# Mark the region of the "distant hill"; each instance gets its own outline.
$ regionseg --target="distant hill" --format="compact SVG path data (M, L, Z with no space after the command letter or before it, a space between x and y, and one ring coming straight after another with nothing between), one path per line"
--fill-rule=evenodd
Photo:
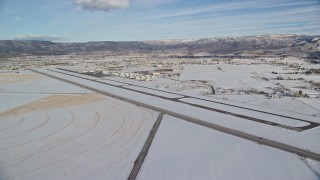
M275 56L282 55L305 56L320 56L320 35L315 36L301 35L262 35L260 36L226 37L224 38L211 38L192 40L166 40L144 41L117 42L107 41L96 42L76 43L60 43L45 41L31 41L1 40L0 43L0 57L7 57L33 55L58 55L95 53L98 52L116 52L120 53L133 52L141 52L145 53L156 52L173 52L175 51L184 53L187 55L192 55L198 53L204 53L212 55L233 55L237 56L256 55L264 55Z

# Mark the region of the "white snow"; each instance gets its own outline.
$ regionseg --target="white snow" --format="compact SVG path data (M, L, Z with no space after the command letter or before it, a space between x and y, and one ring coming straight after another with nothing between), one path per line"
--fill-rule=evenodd
M242 109L221 104L209 102L208 101L200 100L192 98L184 98L179 100L193 104L200 105L211 108L219 109L223 110L227 109L228 111L236 114L240 114L246 116L250 115L250 117L252 117L272 122L278 123L284 125L296 127L301 127L309 125L310 123L305 122L286 118L268 114L257 112L250 110Z
M25 121L7 131L0 130L0 169L4 173L0 176L4 178L25 179L103 179L107 177L111 179L125 179L129 174L133 166L134 161L138 155L143 145L155 119L157 113L144 109L142 109L130 104L111 99L107 99L101 102L75 107L62 108L30 113L22 116ZM11 118L1 118L1 128L4 123L9 123Z
M90 91L59 81L49 78L43 78L49 81L42 81L44 84L38 86L39 80L34 80L29 83L18 83L19 85L10 86L10 91L22 91L18 95L5 93L1 94L0 98L6 101L6 106L1 100L0 133L0 179L104 179L126 179L130 172L138 155L142 148L157 117L158 113L138 106L101 95L98 101L81 104L81 101L75 105L70 105L66 102L56 106L53 102L48 102L48 107L33 107L22 109L30 103L36 104L37 101L42 105L46 100L40 98L48 98L58 94L55 92L73 92L70 94L60 94L57 96L87 96ZM44 95L36 92L48 92ZM15 113L13 108L18 108L17 113ZM21 93L28 90L27 94ZM73 88L68 91L67 87Z
M95 88L95 89L107 92L114 95L120 96L125 99L133 100L150 106L156 108L182 115L208 122L228 128L233 129L257 136L276 141L299 148L308 150L316 153L320 153L320 146L319 142L320 134L320 127L301 132L298 132L256 122L251 121L241 118L236 117L199 108L184 104L150 96L106 85L101 84L87 80L65 75L47 70L39 70L46 73L59 77L91 87ZM303 118L307 118L308 120L319 121L316 117L306 116L299 114L294 114L294 117ZM273 112L272 110L268 110L268 112ZM274 111L276 113L280 112L282 111Z
M57 93L91 93L91 91L69 84L50 78L43 76L43 78L35 79L31 81L27 81L2 85L2 92L19 93Z
M288 97L284 97L280 99L262 99L262 98L256 101L246 102L249 104L260 106L261 108L265 107L265 108L278 110L287 111L295 114L298 113L306 115L313 116L318 113L320 113L320 101L316 99L297 98L297 99ZM309 104L313 104L316 106L318 103L318 107L314 107Z
M97 81L102 82L117 86L122 86L127 85L129 84L117 82L105 79L102 78Z
M236 65L220 64L215 66L197 66L193 65L184 67L184 69L180 77L180 80L206 80L210 81L217 87L228 89L228 88L233 89L248 89L253 88L263 90L267 87L274 87L275 85L271 83L262 80L257 76L269 71L268 68L269 66L263 65L265 66L254 65L248 66L240 65Z
M313 113L319 112L315 109L313 110L309 108L308 108L297 101L290 101L291 98L287 97L282 98L277 100L278 99L271 99L273 100L263 98L263 97L257 95L255 96L245 95L245 97L249 97L248 102L244 103L242 102L244 101L242 97L244 95L217 95L205 96L201 96L197 95L199 96L192 96L202 99L224 104L230 104L241 107L261 111L278 114L280 115L298 118L303 119L310 121L316 122L320 122L319 118L313 116ZM318 100L313 100L309 99L311 102L316 101ZM255 97L256 101L253 100ZM230 99L234 101L232 101L228 100ZM289 106L292 104L292 107Z
M163 97L172 98L180 98L184 96L178 95L177 95L170 93L159 91L151 89L143 88L144 87L132 86L127 86L125 87L133 90L137 90L143 92L149 93Z
M181 179L185 180L192 179L217 179L221 180L238 179L254 180L259 179L261 180L278 179L284 180L319 179L302 160L296 155L266 146L261 145L246 140L192 124L166 115L159 128L138 176L138 180L146 180L151 179L155 180L172 179Z
M317 114L320 114L320 100L313 100L315 99L309 100L311 99L298 98L298 100L304 103L315 110L316 110Z
M5 93L0 93L0 113L14 108L22 105L27 104L33 101L38 100L47 96L49 95L44 94L29 94Z

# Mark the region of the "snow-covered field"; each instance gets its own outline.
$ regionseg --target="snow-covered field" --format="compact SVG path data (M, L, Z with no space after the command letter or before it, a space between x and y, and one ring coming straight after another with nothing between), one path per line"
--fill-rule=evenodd
M133 90L136 90L142 92L153 94L158 96L170 98L180 98L184 96L175 95L170 93L168 93L159 91L145 88L143 88L135 86L127 86L125 87Z
M1 83L0 101L5 103L0 103L0 179L127 179L156 119L159 113L139 106L98 94L88 90L60 81L30 72L26 72L33 77L22 81L12 80ZM260 144L191 123L165 114L137 177L142 180L151 179L319 179L320 163L309 159L304 159L298 155ZM311 103L307 104L303 99L297 99L310 107L306 113L277 110L254 104L259 97L253 96L248 99L244 98L232 101L219 98L198 96L185 98L181 95L164 92L100 78L59 70L52 71L39 68L40 71L123 98L144 104L156 109L160 109L214 124L317 153L320 151L318 140L320 131L318 127L299 132L250 120L181 103L185 102L223 110L236 114L248 116L295 127L304 126L309 123L269 114L262 114L258 111L271 112L318 122L317 116L311 114L313 108L318 108ZM236 106L255 109L259 111L240 109ZM68 75L75 75L87 79L83 79ZM229 102L232 106L224 104ZM137 85L143 85L140 81ZM113 85L102 84L108 83Z
M227 58L196 53L194 58L175 58L174 56L186 56L180 52L169 52L174 54L169 58L169 54L164 57L153 54L132 54L127 56L81 55L42 57L21 57L24 65L27 59L33 61L29 67L43 67L36 70L59 80L23 69L13 71L9 61L0 73L0 179L125 179L137 175L137 179L143 180L156 179L223 179L244 179L253 180L258 179L305 180L320 179L320 162L313 159L320 159L320 113L319 88L320 78L319 73L310 71L320 68L319 64L313 64L300 58L253 57L248 59ZM146 80L135 80L121 74L130 72L142 74L157 72L153 78ZM47 63L58 62L52 66Z
M172 179L182 179L184 180L199 179L203 180L208 179L231 180L229 179L264 180L274 179L285 180L303 180L301 179L315 180L319 178L307 165L299 156L256 143L199 126L168 116L165 116L161 124L150 148L141 170L138 175L138 179L143 180L151 179L155 180Z
M62 78L91 87L93 87L97 90L106 92L110 94L119 96L125 99L129 99L152 107L160 109L164 111L172 112L203 121L250 134L259 137L261 137L279 142L292 146L317 153L320 153L320 147L318 141L320 134L319 127L313 128L302 132L298 132L275 126L268 125L229 115L191 106L189 105L163 99L127 90L117 87L110 86L92 81L62 74L48 70L38 69L40 71ZM316 122L320 122L317 117L294 113L289 113L292 117L300 118ZM282 110L269 110L262 107L261 111L268 111L282 114ZM97 79L93 77L82 75L80 76L90 79ZM251 114L247 114L247 116L251 116ZM260 108L254 107L258 110ZM223 109L227 111L229 109ZM242 104L240 103L235 105Z
M156 78L151 81L140 81L132 80L127 78L115 77L104 77L101 79L108 79L122 82L131 83L147 87L163 90L174 92L181 92L187 94L193 95L196 94L200 94L211 93L211 88L207 85L202 85L190 82L181 81L173 79L163 78Z
M91 92L87 90L76 86L59 81L37 74L34 73L30 71L22 71L21 73L17 74L1 74L0 77L0 92L3 93L25 93L23 94L32 93L45 94L49 93L50 94L58 94L83 93L87 93Z
M267 121L272 122L279 123L279 124L291 126L296 127L300 127L309 125L309 123L301 121L295 121L291 119L282 117L280 117L268 114L264 114L257 112L255 112L251 110L241 109L234 107L227 106L211 102L207 102L202 100L199 100L191 98L184 98L180 101L187 102L193 104L200 105L208 107L216 108L217 109L226 109L230 112L237 113L235 114L240 114L246 116L246 115L250 115L250 117L260 118Z
M253 88L261 90L267 90L266 87L274 87L275 85L271 83L266 82L260 79L259 79L258 75L268 72L270 67L265 65L264 66L258 65L247 66L222 64L221 65L209 66L186 66L183 71L179 79L184 81L189 80L207 80L212 82L214 86L226 89L248 89Z
M287 112L288 114L292 113L297 114L297 113L311 116L315 116L320 117L320 99L300 98L285 97L281 98L268 99L263 95L213 95L207 97L212 97L212 99L214 99L218 98L235 102L240 102L245 104L243 105L253 105L261 109L263 108L272 110L273 111L277 111L281 110L283 112Z
M66 83L42 76L38 78L17 82L0 83L3 91L0 95L0 170L0 179L123 179L127 178L156 118L159 113L95 93Z

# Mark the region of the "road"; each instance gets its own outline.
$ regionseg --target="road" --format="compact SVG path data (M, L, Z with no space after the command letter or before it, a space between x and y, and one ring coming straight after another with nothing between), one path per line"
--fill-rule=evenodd
M119 99L125 101L157 111L186 121L192 123L205 127L212 129L228 134L235 136L262 144L268 146L283 150L289 152L297 154L304 157L310 158L315 160L320 161L320 154L316 153L289 145L279 142L267 139L233 129L201 120L193 117L187 116L181 113L174 112L174 111L155 106L156 105L147 104L143 102L137 101L133 99L124 97L114 93L108 93L110 92L100 90L96 88L92 87L73 81L67 80L63 78L35 70L32 71L46 75L53 78L85 88L99 93ZM93 81L92 79L88 79L86 80ZM60 71L55 73L61 73ZM70 76L72 75L66 74L64 74ZM223 114L223 112L218 112ZM82 77L77 77L80 78ZM130 90L132 89L127 89Z
M156 121L153 126L147 139L138 157L134 163L134 167L133 167L131 172L128 178L128 180L135 180L139 172L147 154L151 145L155 135L159 127L162 120L164 114L162 113L160 113Z
M106 80L127 85L128 86L132 86L159 92L168 93L174 95L181 96L178 98L170 98L154 94L139 90L132 89L124 86L125 85L116 85L108 83L81 77L61 72L57 73L62 73L71 76L77 77L83 79L94 81L99 83L111 86L140 93L147 95L164 99L171 101L177 102L204 109L221 113L226 114L244 119L261 123L268 125L280 127L282 128L299 132L311 129L319 126L320 124L315 122L288 116L263 111L250 108L243 107L231 104L219 102L211 100L186 95L167 91L152 88L138 85L130 83L113 80L106 78ZM224 110L220 108L220 109L215 108L201 105L193 103L183 101L183 99L188 99L188 98L197 100L201 100L201 101L214 103L237 108L245 110L248 110L278 117L285 118L296 121L301 121L310 124L305 126L300 127L296 127L285 125L279 123L273 122L259 118L253 117ZM87 73L86 75L97 77L101 77L101 74L97 74ZM78 73L70 70L61 69L60 70L73 73Z

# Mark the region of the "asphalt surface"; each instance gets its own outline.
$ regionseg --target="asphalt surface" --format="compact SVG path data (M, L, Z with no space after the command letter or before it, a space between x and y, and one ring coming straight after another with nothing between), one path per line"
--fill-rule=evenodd
M147 154L151 145L155 135L159 127L162 120L164 114L162 113L160 113L156 121L153 126L147 139L138 157L134 163L134 166L128 178L128 180L135 180L139 172Z
M268 146L283 150L289 152L294 153L301 156L319 161L320 161L320 154L316 153L306 150L298 148L282 143L256 136L247 133L232 129L228 128L215 124L204 121L191 117L187 116L183 114L168 110L164 109L151 105L131 99L125 98L119 95L110 93L105 91L102 91L93 87L90 87L83 84L77 82L71 81L58 77L48 74L36 70L32 70L35 72L69 83L100 93L109 96L125 101L157 111L186 121L195 124L212 129L228 134L252 141ZM93 80L84 78L83 79L92 81ZM57 73L65 74L64 73L54 71ZM73 76L73 75L66 74L64 75ZM79 77L78 78L83 78ZM127 89L130 90L132 89Z
M152 88L124 82L113 80L106 78L102 78L106 80L125 84L129 86L133 86L151 90L156 91L167 93L174 95L180 96L182 98L167 98L169 97L154 94L143 91L135 90L125 86L126 85L116 85L104 82L98 80L94 80L94 81L99 83L116 87L140 93L147 95L164 99L171 101L177 102L204 109L221 113L226 114L244 119L261 123L272 126L276 126L282 128L299 132L311 129L319 126L320 124L315 122L310 121L293 117L286 116L278 114L267 112L249 108L234 105L205 99L186 95L167 91ZM237 108L242 109L248 110L261 113L275 116L289 119L295 121L300 121L308 123L308 125L300 127L296 127L280 124L281 123L272 122L259 118L257 118L224 110L192 103L183 101L180 100L184 98L190 98L207 102L215 103ZM87 75L99 78L102 77L102 74L87 73ZM92 81L93 80L65 73L54 71L56 72ZM74 71L73 71L59 68L59 70L66 71L66 72L79 73Z

